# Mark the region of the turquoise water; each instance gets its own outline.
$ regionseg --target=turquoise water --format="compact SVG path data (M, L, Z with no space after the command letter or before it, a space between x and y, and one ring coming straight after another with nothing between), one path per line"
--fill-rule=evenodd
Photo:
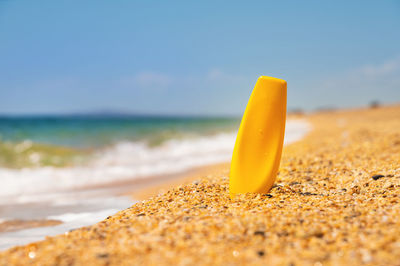
M65 146L79 148L98 148L114 144L123 141L143 141L152 146L161 144L166 140L209 135L236 130L239 124L239 119L235 118L213 118L179 117L119 116L110 117L88 116L39 116L35 117L0 117L0 141L20 142L25 140L29 140L36 143Z
M233 152L239 121L234 119L220 118L144 118L140 117L118 118L73 118L69 117L47 118L25 118L1 119L0 130L3 139L0 143L0 180L4 186L0 187L0 202L7 202L12 198L19 201L31 196L36 200L42 194L68 191L84 187L120 181L135 180L164 176L183 172L190 169L216 163L229 162ZM303 121L288 121L286 125L285 144L298 140L309 130L309 125Z
M24 117L0 117L0 167L19 169L27 167L43 167L47 166L62 167L85 164L92 160L93 155L97 155L113 147L121 150L121 146L131 150L129 154L121 155L120 161L125 156L133 157L138 152L144 152L137 146L145 144L147 156L152 156L155 147L159 147L170 141L183 141L213 136L237 130L240 120L233 118L178 117L134 116L109 116L81 115L79 116L46 116ZM194 142L185 146L192 146L197 144Z

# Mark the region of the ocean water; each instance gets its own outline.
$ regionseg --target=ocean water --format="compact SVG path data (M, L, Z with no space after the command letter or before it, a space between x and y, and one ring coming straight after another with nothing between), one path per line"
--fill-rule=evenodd
M42 239L46 236L64 233L71 229L95 223L135 203L134 199L121 195L149 181L154 177L158 178L183 172L196 167L230 161L240 120L236 118L202 118L109 116L105 117L94 116L54 117L0 117L0 205L0 221L18 219L26 220L37 219L60 219L63 223L59 226L28 229L15 232L0 233L0 249L23 244ZM311 126L304 120L290 120L286 122L285 145L301 139ZM112 183L131 182L136 187L113 186Z
M234 133L239 123L239 119L229 118L203 118L118 116L110 117L88 116L76 116L74 117L34 117L0 118L0 142L6 152L0 153L0 181L7 184L7 187L0 187L0 199L22 200L33 194L42 193L48 191L61 191L79 188L83 186L103 184L122 180L146 178L152 176L177 173L198 166L229 160L229 152L235 137ZM66 162L61 168L54 160Z
M42 193L67 191L89 186L127 180L140 179L182 172L195 167L229 161L232 153L237 131L240 121L235 118L192 118L170 117L116 117L79 116L75 117L40 117L0 118L0 142L8 147L9 158L3 159L0 168L0 182L8 185L0 187L0 202L5 201L25 202L40 199ZM285 143L289 143L300 138L309 127L304 121L288 121L286 129ZM70 160L65 167L55 167L50 159ZM71 151L76 156L84 157L84 160L77 162L69 155ZM16 167L14 162L22 157L26 157L26 161ZM65 159L64 153L60 153L59 149L68 149L68 155Z
M239 118L233 118L183 117L141 116L116 115L77 115L73 116L43 116L21 117L0 117L0 139L7 141L20 142L25 140L29 140L39 143L65 146L79 148L100 148L122 142L144 142L151 145L157 145L167 140L208 135L234 130L239 124Z

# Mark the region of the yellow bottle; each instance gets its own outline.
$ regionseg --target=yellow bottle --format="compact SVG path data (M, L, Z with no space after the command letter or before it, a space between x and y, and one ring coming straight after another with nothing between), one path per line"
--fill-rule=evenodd
M229 190L231 196L240 193L267 193L271 188L276 178L277 172L279 168L284 138L286 115L287 87L286 81L272 77L260 76L257 82L250 97L239 128L231 162Z

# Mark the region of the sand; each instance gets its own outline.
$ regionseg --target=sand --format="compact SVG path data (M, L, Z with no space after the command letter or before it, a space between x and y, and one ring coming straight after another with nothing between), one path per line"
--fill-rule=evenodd
M400 106L371 109L339 111L313 114L305 117L315 126L313 130L303 141L285 147L277 183L268 194L261 195L247 194L230 199L228 193L228 167L223 168L218 174L203 177L196 181L175 188L161 195L153 197L118 213L97 224L24 246L12 248L0 254L0 265L20 264L59 265L200 265L362 265L400 265Z
M176 187L180 185L185 185L194 181L210 175L215 175L219 173L225 169L229 168L230 164L228 163L217 163L219 164L210 165L196 168L183 172L185 173L171 175L171 178L167 179L157 178L158 183L154 183L146 186L141 189L137 190L131 190L134 192L122 194L124 195L128 195L132 197L136 200L144 200L157 195L163 194Z

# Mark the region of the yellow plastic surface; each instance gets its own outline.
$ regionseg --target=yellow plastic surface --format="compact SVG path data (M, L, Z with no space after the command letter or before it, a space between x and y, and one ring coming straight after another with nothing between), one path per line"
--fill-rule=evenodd
M286 81L272 77L260 76L251 95L242 119L238 133L233 153L231 164L229 189L231 197L238 193L267 193L271 188L276 178L279 167L283 145L286 117L287 85Z

